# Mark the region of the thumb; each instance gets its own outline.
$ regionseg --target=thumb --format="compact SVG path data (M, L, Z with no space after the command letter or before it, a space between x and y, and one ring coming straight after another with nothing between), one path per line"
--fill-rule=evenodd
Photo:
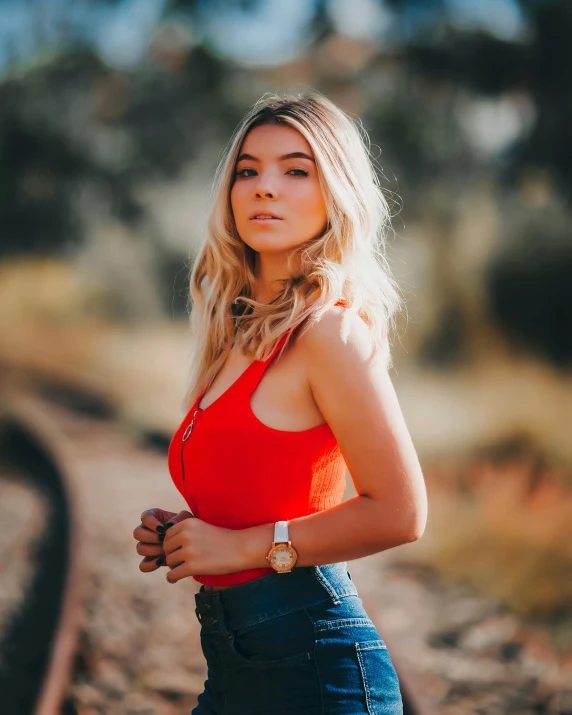
M194 518L193 514L187 510L183 510L171 517L164 525L166 529L186 519L190 518Z

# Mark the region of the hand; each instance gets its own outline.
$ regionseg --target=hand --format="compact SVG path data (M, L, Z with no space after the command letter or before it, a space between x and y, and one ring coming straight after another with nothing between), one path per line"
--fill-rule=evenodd
M145 510L141 515L141 524L133 530L133 536L138 542L136 546L137 553L145 557L139 564L140 571L147 573L157 570L162 565L166 565L164 551L162 542L166 531L173 519L178 516L176 512L167 511L157 508Z
M167 582L174 583L184 578L196 575L210 575L231 573L241 569L240 560L238 534L235 530L214 526L197 518L184 518L168 529L163 544L167 564L171 570L166 575ZM179 514L189 514L189 512L182 512Z

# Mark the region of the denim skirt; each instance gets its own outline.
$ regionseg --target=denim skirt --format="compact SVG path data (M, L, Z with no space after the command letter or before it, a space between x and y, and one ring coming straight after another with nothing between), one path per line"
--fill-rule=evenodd
M386 646L364 608L345 561L327 565L298 567L287 573L276 572L223 590L207 593L203 587L195 594L196 614L201 626L200 639L207 666L207 678L192 715L359 715L402 715L403 707L398 678Z

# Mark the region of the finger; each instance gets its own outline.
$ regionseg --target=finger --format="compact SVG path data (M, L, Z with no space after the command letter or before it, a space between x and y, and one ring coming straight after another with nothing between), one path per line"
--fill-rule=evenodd
M160 543L162 540L163 534L159 534L154 532L141 524L135 528L133 532L133 536L136 541L147 543L154 543L152 544Z
M171 569L173 569L179 566L185 562L185 558L182 554L181 550L177 550L177 551L165 556L166 565Z
M152 558L149 560L145 557L139 564L139 570L144 573L148 573L153 571L158 570L159 566L156 558Z
M187 519L191 518L195 518L193 513L186 510L184 510L174 515L165 523L165 527L170 530L173 526Z
M185 535L181 532L177 533L179 534L169 535L169 533L162 544L165 554L169 554L180 548L184 545L186 540Z
M180 512L172 521L173 525L169 527L167 522L168 531L165 536L165 539L170 538L180 533L183 529L188 528L188 523L187 523L189 519L194 519L196 518L188 515L191 513L184 511L186 512ZM178 522L173 520L178 518ZM181 517L180 515L187 515Z
M147 556L155 558L164 555L164 551L161 545L148 544L139 542L136 546L136 550L139 555L143 556Z
M145 556L139 565L140 571L148 572L156 570L160 567L165 567L167 566L164 553L158 556Z
M171 514L173 512L165 512L163 509L153 508L142 512L141 517L141 521L144 526L153 531L159 533L164 533L165 531L162 515Z
M153 513L156 518L164 525L166 521L167 521L173 517L177 514L177 512L169 511L161 509L156 509Z
M183 564L173 569L166 573L166 580L170 583L175 583L183 578L187 577L186 570L186 565Z

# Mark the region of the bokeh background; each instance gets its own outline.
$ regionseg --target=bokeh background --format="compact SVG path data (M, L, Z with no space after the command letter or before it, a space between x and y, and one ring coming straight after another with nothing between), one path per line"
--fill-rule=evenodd
M185 508L166 471L166 445L180 421L189 342L186 306L189 268L203 237L205 205L219 154L242 115L264 92L319 90L364 124L393 216L386 252L407 303L394 343L393 381L426 476L430 499L429 524L421 541L355 562L356 575L403 671L438 713L572 713L572 94L572 3L565 0L133 0L1 0L0 15L0 397L6 405L15 393L26 392L46 400L48 420L72 443L85 539L83 616L65 705L68 713L188 713L204 681L190 580L174 593L160 574L140 575L131 532L145 507ZM35 547L50 524L40 492L5 469L0 485L6 534L1 547L0 621L6 632L38 564ZM79 404L106 404L94 428ZM347 497L355 494L349 475Z

